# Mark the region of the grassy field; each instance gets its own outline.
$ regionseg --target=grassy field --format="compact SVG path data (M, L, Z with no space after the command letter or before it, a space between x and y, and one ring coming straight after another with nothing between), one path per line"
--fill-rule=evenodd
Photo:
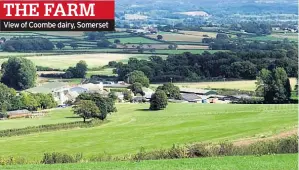
M198 42L202 42L202 39L206 37L204 36L207 36L211 38L215 38L217 34L218 33L207 32L189 31L180 31L181 34L167 33L169 34L163 34L163 40L168 41L175 41ZM147 35L152 38L156 38L158 36L156 35Z
M64 170L89 170L94 169L117 170L181 170L222 170L281 170L285 169L289 170L293 170L298 169L298 155L294 154L288 154L286 155L278 155L256 156L234 157L203 158L191 159L167 160L141 161L143 162L108 162L92 163L70 164L44 165L27 165L5 166L0 166L0 169L5 170L51 170L55 169Z
M113 155L122 155L137 152L142 146L147 150L162 148L168 148L175 144L186 144L207 141L216 142L228 140L235 140L248 137L253 138L258 138L262 135L269 136L292 129L297 126L298 120L297 109L299 105L253 105L245 105L181 104L170 104L166 110L154 112L147 111L149 104L118 104L116 108L120 111L109 115L107 123L99 127L87 129L79 129L51 132L14 137L4 138L0 138L0 144L1 146L0 155L5 156L16 156L26 157L33 160L40 159L44 152L51 152L82 153L87 157L105 153ZM70 120L63 116L60 121ZM71 113L65 113L65 115L71 115ZM11 125L5 124L11 128Z
M231 81L207 82L189 83L176 83L174 84L180 87L191 88L207 88L220 89L224 88L225 89L238 89L242 90L255 91L256 87L256 81L254 80L249 80L245 81ZM294 88L296 84L296 80L295 78L291 78L290 80L292 88ZM162 84L152 84L153 87L157 87L158 86Z
M287 38L291 41L298 41L298 34L296 33L285 33L287 34L281 33L273 33L273 34L265 36L260 36L249 38L247 39L251 40L266 41L281 41L286 38Z
M45 66L47 67L65 69L69 67L69 66L73 66L81 60L87 61L86 62L90 68L106 65L111 61L121 61L129 59L131 57L137 57L141 55L129 54L115 54L99 53L97 54L80 54L68 55L48 56L43 56L27 57L27 58L35 63L35 65L41 66ZM7 60L8 59L0 59L0 64ZM149 55L144 55L142 56L146 57Z
M0 121L0 130L10 129L17 128L22 128L30 126L35 126L51 124L62 123L72 122L77 121L81 121L81 119L80 118L76 118L74 117L75 115L70 111L71 109L67 108L69 109L56 109L51 111L44 117L37 118L31 119L27 118L17 119L13 119L4 121Z
M20 57L31 56L35 56L48 55L52 55L56 53L50 53L52 52L46 53L30 53L14 52L0 52L0 58L16 57Z
M109 41L113 43L115 39L119 39L121 42L122 43L124 44L129 43L135 43L133 44L138 43L148 44L155 43L161 43L158 41L156 41L149 39L141 37L131 37L129 38L118 38L108 39Z
M86 77L88 77L88 78L92 76L93 75L101 75L112 76L116 74L113 74L113 68L106 68L106 69L99 71L88 71Z
M209 53L214 53L222 51L226 51L224 50L209 50L195 49L196 50L192 49L190 50L156 50L156 53L175 54L181 54L185 52L189 52L195 54L201 54L206 51L211 52Z

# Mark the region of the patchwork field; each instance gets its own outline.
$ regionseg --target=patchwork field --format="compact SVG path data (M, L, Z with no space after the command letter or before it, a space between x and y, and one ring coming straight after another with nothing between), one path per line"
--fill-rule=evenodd
M229 81L213 82L209 82L187 83L175 83L176 85L180 87L191 88L204 88L223 89L238 89L243 90L254 91L256 88L256 81L254 80L249 80L247 81ZM292 88L294 88L297 82L296 78L291 78L290 80ZM159 84L154 84L151 86L155 87L159 86Z
M70 164L43 165L27 165L5 166L0 166L0 169L5 170L51 170L55 169L64 170L89 170L94 169L117 170L169 170L180 170L184 169L193 170L233 170L237 169L248 170L273 170L275 169L280 170L285 169L292 170L298 169L298 161L297 163L298 155L296 154L289 154L287 155L277 155L257 156L235 157L204 158L192 159L166 160L149 161L135 162L108 162L92 163Z
M97 154L101 154L105 153L113 155L122 155L137 152L142 146L147 150L162 148L168 148L175 144L186 144L207 141L216 142L228 140L230 141L247 138L258 138L261 136L271 136L275 134L293 129L297 126L298 118L297 111L298 105L253 105L247 105L179 104L170 104L166 110L154 112L147 111L149 104L117 104L118 112L108 116L108 122L99 127L87 129L77 129L34 134L23 136L4 138L0 138L0 144L1 146L0 155L5 156L17 156L26 157L33 160L40 159L44 152L52 152L81 153L88 157ZM67 116L71 115L70 110L68 108L59 114L61 121L68 121ZM20 124L19 120L10 120L16 121ZM28 126L35 125L27 123ZM7 124L5 126L13 127Z

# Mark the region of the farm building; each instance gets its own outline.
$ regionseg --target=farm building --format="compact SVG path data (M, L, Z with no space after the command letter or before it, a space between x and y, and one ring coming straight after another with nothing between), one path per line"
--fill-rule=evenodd
M202 100L201 97L199 95L192 93L194 94L190 93L181 93L182 99L185 101L189 102L196 103L200 102L201 104Z
M143 91L145 95L143 96L147 99L151 99L151 96L155 93L152 89L143 87L142 90Z
M180 88L180 93L191 93L199 95L217 95L217 92L212 90L197 89L193 88Z
M21 118L29 116L32 114L30 111L26 110L17 110L15 111L11 111L7 112L7 114L9 117L10 118Z
M44 84L43 84L39 86L32 88L31 88L25 91L32 93L39 93L48 94L52 93L55 89L59 89L68 87L68 84L67 83L59 82L52 82Z

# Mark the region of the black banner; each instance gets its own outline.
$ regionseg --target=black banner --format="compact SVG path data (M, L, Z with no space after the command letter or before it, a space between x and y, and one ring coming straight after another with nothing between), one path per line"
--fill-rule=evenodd
M115 21L113 20L46 20L1 20L0 31L115 31Z

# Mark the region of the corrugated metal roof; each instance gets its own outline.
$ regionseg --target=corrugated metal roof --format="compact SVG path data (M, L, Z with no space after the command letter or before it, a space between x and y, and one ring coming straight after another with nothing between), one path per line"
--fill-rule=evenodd
M216 93L216 91L210 90L199 89L191 88L180 88L180 92L187 93L191 93L202 94L206 94L210 92L212 92Z

